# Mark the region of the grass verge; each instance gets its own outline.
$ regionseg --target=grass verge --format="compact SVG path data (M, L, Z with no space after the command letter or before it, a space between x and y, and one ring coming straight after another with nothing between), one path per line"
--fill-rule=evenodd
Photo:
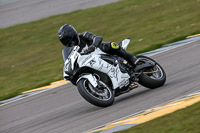
M200 5L200 0L147 0L149 1L141 0L123 0L118 2L84 10L79 10L71 13L59 15L32 22L18 25L2 29L0 29L0 96L0 100L9 98L19 94L24 91L49 84L50 82L62 79L62 75L63 63L61 53L62 48L63 48L57 38L57 31L59 27L66 23L74 25L78 32L89 31L95 33L95 34L104 36L104 41L113 41L118 42L128 37L132 39L131 44L128 48L128 51L134 54L158 48L164 44L182 39L186 36L196 33L200 33L200 11L199 13Z
M131 128L123 131L115 132L118 133L200 133L200 126L199 128L200 122L200 102L186 108L179 110L175 112L161 117L150 121L137 126Z

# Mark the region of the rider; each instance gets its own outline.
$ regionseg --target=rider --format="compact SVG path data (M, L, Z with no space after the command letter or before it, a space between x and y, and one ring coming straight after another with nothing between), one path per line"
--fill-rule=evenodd
M62 44L66 47L68 47L78 45L80 46L80 48L79 52L87 54L88 53L95 50L95 47L97 47L101 49L102 51L112 55L117 55L125 59L134 67L135 67L138 61L138 60L136 57L129 53L124 50L119 44L112 42L102 42L103 38L102 36L97 36L89 32L78 33L74 27L70 25L66 24L65 23L58 31L58 37Z

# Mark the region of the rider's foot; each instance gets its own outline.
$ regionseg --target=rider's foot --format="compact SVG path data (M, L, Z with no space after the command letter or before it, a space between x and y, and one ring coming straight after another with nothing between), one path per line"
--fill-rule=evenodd
M125 52L127 51L121 48L116 54L128 61L132 66L134 68L135 68L139 60L138 61L137 57L127 52Z
M133 56L129 59L129 63L133 66L134 69L139 61L139 59L132 55Z

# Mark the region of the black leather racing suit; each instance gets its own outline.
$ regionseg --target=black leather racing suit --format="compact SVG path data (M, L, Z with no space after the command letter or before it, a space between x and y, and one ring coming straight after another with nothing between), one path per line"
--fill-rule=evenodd
M95 49L95 47L99 47L103 52L113 55L116 55L125 59L134 67L137 62L137 58L131 54L125 51L119 44L112 42L102 42L103 38L102 36L97 36L89 32L84 32L79 34L80 42L80 48L79 52L82 53L87 53L87 51L91 51Z

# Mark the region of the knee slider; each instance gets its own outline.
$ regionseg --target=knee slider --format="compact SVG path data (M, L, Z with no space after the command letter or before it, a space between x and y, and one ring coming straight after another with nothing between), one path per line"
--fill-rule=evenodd
M120 47L118 43L112 42L111 43L111 48L115 49L119 49Z

